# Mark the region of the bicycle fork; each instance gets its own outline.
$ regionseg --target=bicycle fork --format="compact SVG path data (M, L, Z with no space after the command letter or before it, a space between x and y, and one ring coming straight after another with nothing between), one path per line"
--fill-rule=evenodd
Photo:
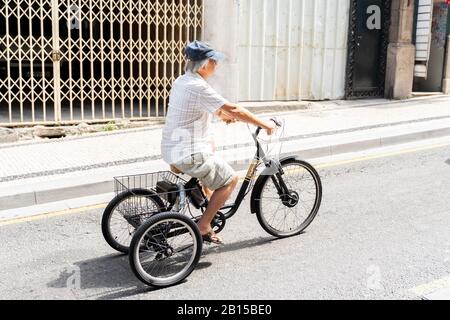
M287 186L282 178L282 173L279 172L274 175L271 176L271 178L277 190L278 195L281 197L289 193L289 190Z
M299 199L298 193L289 189L285 182L283 178L284 172L281 166L281 164L277 164L278 168L277 172L273 175L271 177L272 181L283 204L289 207L292 207L296 205Z

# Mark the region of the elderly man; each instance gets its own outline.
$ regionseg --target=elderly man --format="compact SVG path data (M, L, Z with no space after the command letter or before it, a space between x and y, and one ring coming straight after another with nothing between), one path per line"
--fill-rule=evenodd
M204 240L210 242L218 244L222 243L222 239L213 232L211 222L216 214L223 206L238 183L238 177L229 164L219 157L214 155L211 140L210 124L214 115L228 124L236 121L240 121L262 127L270 136L276 128L275 124L260 119L244 108L229 102L216 92L206 81L215 72L218 62L224 58L223 54L214 50L206 43L195 41L186 46L185 53L188 60L185 74L181 76L173 83L169 101L169 106L165 125L163 129L161 148L163 159L175 170L199 179L203 187L209 190L209 204L202 217L198 222L198 226Z

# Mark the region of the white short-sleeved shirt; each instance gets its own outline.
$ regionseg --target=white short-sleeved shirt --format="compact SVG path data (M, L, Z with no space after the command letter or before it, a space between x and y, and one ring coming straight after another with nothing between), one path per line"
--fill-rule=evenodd
M166 163L171 164L177 163L189 156L196 153L212 153L211 139L212 135L210 130L210 126L215 112L228 102L228 101L219 94L197 73L188 72L181 76L173 83L169 99L169 106L165 125L162 132L161 150L163 159Z

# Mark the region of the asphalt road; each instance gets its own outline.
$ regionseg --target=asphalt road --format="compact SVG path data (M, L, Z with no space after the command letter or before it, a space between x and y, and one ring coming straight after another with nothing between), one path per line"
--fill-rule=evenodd
M303 235L279 241L265 233L246 205L229 221L222 235L228 243L224 247L206 246L199 265L187 280L177 286L156 290L143 285L133 274L128 263L128 257L118 254L106 244L101 235L100 224L102 209L98 209L0 226L0 299L253 299L419 299L418 293L410 289L450 276L450 146L319 169L324 188L322 205L318 217Z

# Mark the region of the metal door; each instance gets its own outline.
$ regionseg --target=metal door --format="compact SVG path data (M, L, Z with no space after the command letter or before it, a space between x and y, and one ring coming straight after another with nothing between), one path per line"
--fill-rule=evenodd
M445 0L438 0L433 3L429 2L420 2L417 8L417 24L415 40L416 46L416 53L415 78L413 91L434 92L442 92L442 81L444 77L444 69L446 52L447 32L447 26L450 21L449 12L449 7ZM428 29L422 29L421 24ZM426 26L422 21L427 21ZM422 13L424 11L427 13Z
M388 41L390 10L390 0L352 0L350 24L351 28L349 35L349 47L346 94L347 98L360 97L383 96L384 90L386 63L386 58Z
M119 118L145 118L165 115L171 83L182 73L184 65L183 49L187 42L200 37L203 6L200 0L3 0L0 9L0 123L8 126L41 123L68 123L108 121Z

